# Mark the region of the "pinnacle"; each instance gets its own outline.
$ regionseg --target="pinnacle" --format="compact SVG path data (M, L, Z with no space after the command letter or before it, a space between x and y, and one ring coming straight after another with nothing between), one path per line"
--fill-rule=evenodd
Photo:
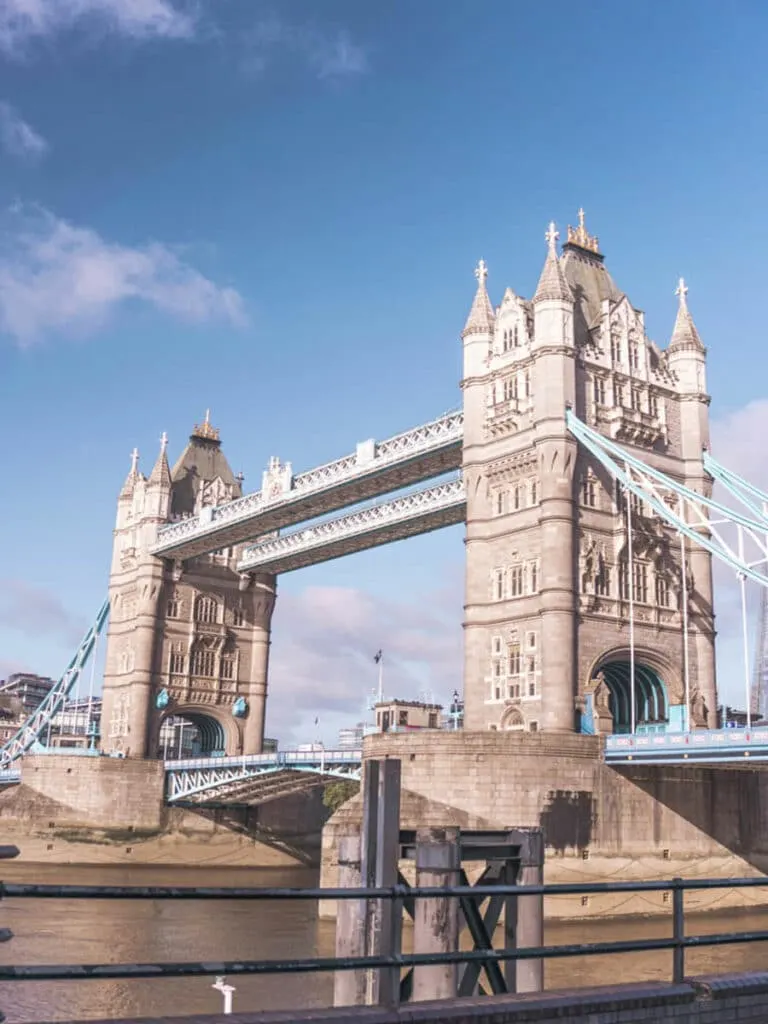
M477 290L462 334L462 338L472 334L490 334L494 331L495 314L486 289L487 268L485 262L481 258L475 271L478 284Z
M167 436L164 432L161 439L161 448L157 459L149 478L149 485L159 485L171 488L171 476L170 469L167 457Z
M533 300L534 303L549 300L557 300L573 302L573 295L566 279L557 254L556 243L559 235L555 228L555 223L551 223L545 236L548 244L548 252Z
M123 496L132 494L135 485L139 478L138 466L139 460L139 452L135 447L131 454L131 468L127 476L120 493Z
M703 350L704 346L701 340L687 305L687 295L688 289L683 278L681 278L675 294L679 296L679 305L675 323L669 347L670 351L683 348L697 348Z

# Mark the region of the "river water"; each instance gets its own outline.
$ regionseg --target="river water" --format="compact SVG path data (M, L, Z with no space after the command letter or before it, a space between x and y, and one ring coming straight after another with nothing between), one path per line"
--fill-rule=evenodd
M318 919L315 906L309 902L165 901L26 900L8 900L0 906L0 924L14 930L14 940L0 947L0 961L17 965L283 958L334 954L334 922ZM213 1013L221 1012L222 996L211 988L213 978L155 980L12 983L0 984L0 1007L9 1022L44 1022ZM5 880L73 884L243 886L316 886L316 873L307 870L98 868L4 864ZM671 954L664 952L554 960L545 967L547 989L633 980L670 979ZM331 1004L333 980L329 974L302 977L232 978L236 1011L302 1008ZM547 945L670 935L670 919L658 918L633 921L590 921L547 924L545 938ZM688 951L686 966L688 974L763 969L768 951L762 943ZM753 910L696 916L689 922L689 933L768 929L768 911Z

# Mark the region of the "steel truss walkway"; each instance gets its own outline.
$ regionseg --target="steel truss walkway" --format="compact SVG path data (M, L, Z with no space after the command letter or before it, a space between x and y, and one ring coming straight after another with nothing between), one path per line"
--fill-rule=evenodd
M160 528L152 554L182 560L236 545L256 538L428 480L460 468L462 460L463 413L454 412L381 442L369 441L358 444L356 451L335 461L292 477L289 471L274 493L255 492L218 507L204 509L200 514Z
M416 491L388 502L379 502L367 508L301 530L263 541L246 549L237 570L244 573L259 569L280 574L360 551L464 522L466 518L466 498L463 480L458 478L449 482Z
M359 781L361 774L362 752L358 749L337 751L290 751L241 757L165 761L167 803L176 806L214 807L218 806L257 805L334 781Z
M768 762L768 728L758 728L753 730L742 729L696 730L684 734L618 735L606 737L605 750L605 762L617 766L633 764L680 765L690 763L713 767L720 765L749 769Z

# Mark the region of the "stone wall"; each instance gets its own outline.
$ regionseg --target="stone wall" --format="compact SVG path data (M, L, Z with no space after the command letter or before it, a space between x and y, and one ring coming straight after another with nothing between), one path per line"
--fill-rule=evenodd
M575 735L482 732L426 733L375 735L365 739L364 757L393 757L401 759L403 792L401 822L403 828L455 825L467 829L541 826L546 844L545 882L568 882L652 880L676 877L735 877L762 873L768 864L768 772L689 767L610 768L600 758L600 738ZM563 896L547 900L547 916L568 917L608 913L653 913L668 909L663 893L633 895ZM335 850L337 835L361 821L360 796L344 805L325 828L322 885L335 884ZM720 907L740 905L739 891L687 895L686 908L704 910L718 898ZM751 902L768 891L752 890Z
M356 1024L401 1024L418 1021L422 1024L556 1024L642 1024L662 1021L679 1024L763 1024L768 1018L768 973L693 978L681 984L650 983L519 996L480 997L405 1005L401 1008L388 1010L376 1007L352 1007L306 1010L294 1012L238 1013L226 1017L230 1024ZM184 1024L226 1024L222 1015L183 1017Z

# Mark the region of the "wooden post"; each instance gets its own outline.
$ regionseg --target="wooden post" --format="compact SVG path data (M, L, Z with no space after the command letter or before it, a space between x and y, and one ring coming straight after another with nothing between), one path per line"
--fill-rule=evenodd
M366 784L365 797L372 804L364 813L366 832L364 836L364 878L369 878L370 864L374 864L374 885L378 888L392 888L397 884L399 836L401 764L397 759L366 763L366 772L371 771L371 781ZM402 918L402 901L387 898L370 901L367 931L367 955L399 955L401 948ZM393 967L370 971L367 988L367 1003L389 1006L398 1006L400 990L400 967ZM373 821L375 813L376 826L374 839Z
M366 900L341 899L337 900L335 956L339 958L364 956L366 948ZM361 836L358 832L340 837L338 851L338 888L360 888L362 881L361 850ZM366 996L366 972L362 970L338 970L334 976L334 1006L364 1005Z
M434 828L416 830L416 887L452 887L459 884L460 862L459 830L455 828ZM457 896L447 896L420 898L415 901L414 916L414 953L458 952L459 926L459 902ZM457 991L458 964L444 964L415 966L413 976L413 1001L419 1001L455 998Z
M517 897L517 946L521 948L543 946L544 896L540 895L522 896ZM528 831L527 841L521 848L521 863L518 884L522 886L543 885L544 850L543 835L539 830ZM517 993L543 991L544 983L543 961L539 958L517 961Z

